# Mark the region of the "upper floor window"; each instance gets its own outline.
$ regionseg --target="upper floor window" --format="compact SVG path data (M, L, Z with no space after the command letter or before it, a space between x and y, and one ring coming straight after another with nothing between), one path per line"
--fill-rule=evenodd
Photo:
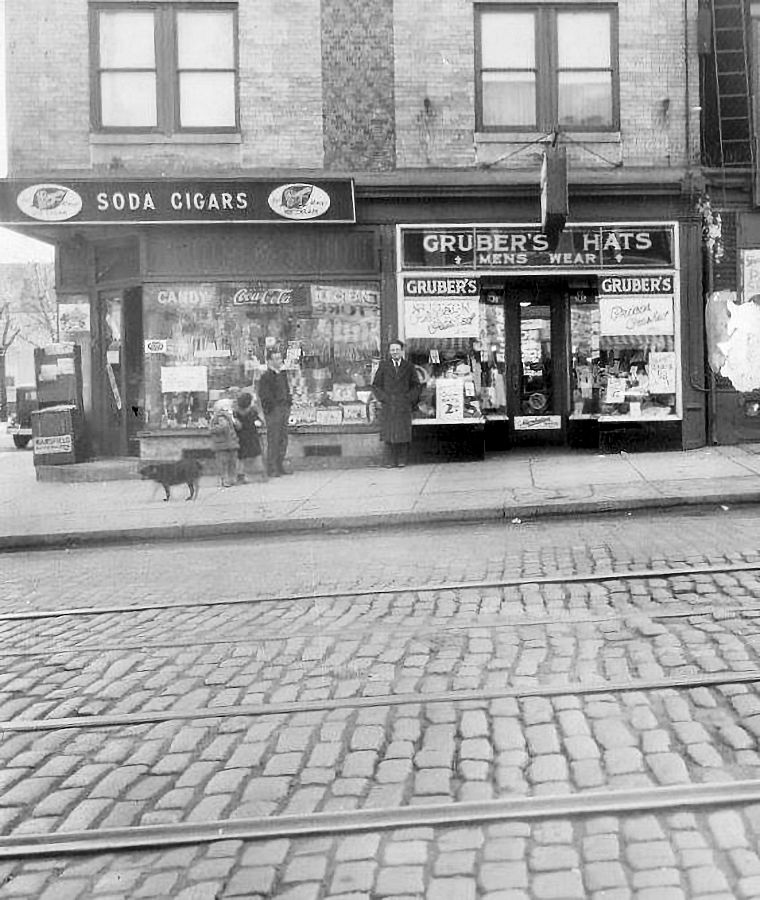
M169 134L184 130L237 130L237 97L236 14L234 6L152 3L148 5L105 5L93 7L93 121L96 128L103 130L158 131Z
M477 8L476 49L477 81L477 128L484 131L509 130L607 130L617 127L618 109L616 9L610 6L541 5L532 6L482 6Z

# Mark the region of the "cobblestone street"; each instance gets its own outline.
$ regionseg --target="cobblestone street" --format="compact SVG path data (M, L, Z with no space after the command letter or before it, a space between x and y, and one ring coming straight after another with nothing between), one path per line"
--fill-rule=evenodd
M0 637L4 664L0 680L0 898L176 898L191 900L240 897L297 900L592 898L596 900L760 897L760 751L760 665L760 559L753 508L713 515L664 514L365 533L5 555ZM282 825L278 836L203 837L208 823L248 824ZM104 834L105 846L73 853L53 840ZM748 788L750 797L723 803L719 792ZM147 828L158 828L152 849L134 841ZM371 819L393 811L422 821ZM127 835L127 845L114 847L115 828ZM453 819L432 819L435 807Z

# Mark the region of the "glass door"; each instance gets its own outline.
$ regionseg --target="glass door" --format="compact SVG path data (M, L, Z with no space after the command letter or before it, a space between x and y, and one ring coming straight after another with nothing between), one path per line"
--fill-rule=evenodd
M516 279L507 283L505 292L506 367L508 412L515 440L531 433L550 443L564 440L565 414L568 410L569 380L567 370L567 296L563 286L550 279Z
M143 421L142 400L143 380L142 305L141 288L130 289L101 292L98 298L98 315L94 373L93 396L98 423L98 454L105 456L139 455L135 436Z

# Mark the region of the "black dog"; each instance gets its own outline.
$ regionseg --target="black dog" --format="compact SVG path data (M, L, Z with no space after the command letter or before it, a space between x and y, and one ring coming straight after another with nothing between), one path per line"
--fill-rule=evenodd
M162 485L165 492L165 501L170 500L170 489L172 485L186 483L190 492L186 500L196 499L198 492L198 484L202 469L200 462L194 459L184 459L176 461L151 463L141 467L139 471L142 478L154 481Z

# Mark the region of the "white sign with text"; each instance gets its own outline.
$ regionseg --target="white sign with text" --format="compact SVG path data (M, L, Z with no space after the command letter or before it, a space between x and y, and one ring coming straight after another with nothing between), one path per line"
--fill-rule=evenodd
M479 304L477 298L423 298L411 300L407 298L404 303L405 319L405 337L410 338L443 338L450 337L477 338L479 334Z
M673 302L672 296L637 295L633 296L599 296L600 334L604 336L611 335L672 335L674 331Z
M676 392L676 354L672 352L658 352L652 351L649 355L647 366L648 380L648 387L650 394L672 394Z
M208 393L208 368L204 366L181 366L165 367L161 366L161 385L162 393L174 393L191 392Z
M463 382L459 379L437 379L435 384L436 394L436 418L441 420L461 421L464 415L464 401Z

